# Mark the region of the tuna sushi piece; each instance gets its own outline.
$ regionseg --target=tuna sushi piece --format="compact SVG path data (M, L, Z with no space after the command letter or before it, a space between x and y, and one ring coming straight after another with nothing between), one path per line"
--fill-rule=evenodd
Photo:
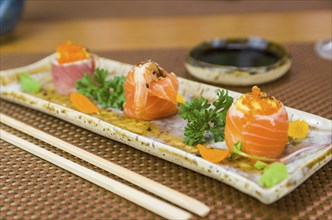
M229 149L233 150L233 144L239 141L242 141L242 151L251 155L272 158L279 158L283 152L288 141L288 115L282 103L273 97L261 92L259 88L255 86L252 90L252 93L248 93L242 96L234 103L232 105L228 111L226 118L225 135L225 141Z
M178 111L177 107L178 81L174 73L169 73L163 69L155 62L148 61L135 66L128 74L124 85L125 89L126 101L124 105L124 114L131 118L146 120L154 120L170 116L174 114Z
M85 74L89 74L93 75L94 71L94 62L93 58L85 48L80 45L75 45L70 42L67 42L57 47L57 59L52 62L52 75L56 92L62 94L69 94L75 91L75 85L76 81L82 78Z

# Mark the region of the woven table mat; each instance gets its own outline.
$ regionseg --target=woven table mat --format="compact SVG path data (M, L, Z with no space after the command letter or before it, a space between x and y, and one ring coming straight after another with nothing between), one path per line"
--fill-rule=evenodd
M331 190L332 186L332 163L327 164L292 192L278 201L270 205L265 205L253 198L229 186L205 176L137 150L133 148L106 138L46 114L5 101L1 101L1 112L17 119L97 155L197 199L208 205L212 210L206 219L269 219L273 217L283 219L332 219L332 194ZM0 219L18 218L39 219L159 219L160 217L130 202L60 168L1 140L0 149ZM291 52L293 63L291 71L278 80L261 86L262 89L277 97L286 105L331 119L332 115L331 104L331 62L318 58L314 52L312 44L292 44L287 45ZM105 52L96 53L102 56L133 64L145 59L153 59L166 69L186 78L193 79L185 71L183 66L184 56L186 49L171 49L169 50L123 51ZM1 124L1 128L32 142L75 162L136 188L135 186L60 150ZM28 64L46 56L45 54L23 55L11 54L13 55L1 55L1 70ZM249 91L249 87L221 87L241 92Z

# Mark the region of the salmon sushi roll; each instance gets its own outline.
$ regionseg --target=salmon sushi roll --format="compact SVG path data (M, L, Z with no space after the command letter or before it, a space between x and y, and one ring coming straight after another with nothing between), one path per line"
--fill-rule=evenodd
M178 81L176 75L168 72L162 68L155 62L147 61L136 66L128 72L124 85L126 100L124 106L124 114L130 118L145 120L154 120L170 116L174 114L178 111L177 106Z
M225 135L225 142L229 149L232 150L234 144L240 141L242 144L242 151L251 155L272 158L279 158L283 152L288 141L288 115L285 108L280 101L273 97L268 95L255 86L252 88L252 92L243 95L234 102L228 111L226 118Z

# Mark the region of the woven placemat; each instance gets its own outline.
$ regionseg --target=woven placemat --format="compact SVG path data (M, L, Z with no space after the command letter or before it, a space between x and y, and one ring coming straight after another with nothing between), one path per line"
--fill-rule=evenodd
M291 193L278 201L270 205L265 205L253 198L227 185L182 167L160 159L127 146L98 135L46 114L5 101L1 101L1 112L17 119L104 158L197 199L210 206L212 210L206 219L269 219L273 216L282 219L332 219L332 194L331 190L332 186L332 162L326 165L307 180ZM0 219L24 218L38 219L156 219L160 217L89 182L1 140L0 145ZM314 52L311 44L288 45L292 54L293 65L291 71L277 81L260 86L265 90L281 99L287 105L331 119L331 62L318 58ZM185 49L137 51L98 53L102 56L135 64L144 59L154 59L167 69L187 78L192 78L185 72L182 61ZM138 188L81 160L44 143L1 124L1 128L26 139L71 160L136 188ZM30 63L39 59L46 54L24 55L17 55L1 55L1 70ZM227 88L245 93L250 88L232 87Z

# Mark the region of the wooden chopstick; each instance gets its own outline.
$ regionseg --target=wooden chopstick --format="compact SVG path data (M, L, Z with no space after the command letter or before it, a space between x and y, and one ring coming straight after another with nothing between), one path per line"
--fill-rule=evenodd
M163 185L127 169L104 159L75 146L55 137L33 127L21 122L15 119L0 113L0 121L5 124L43 141L56 147L75 156L92 164L117 176L138 186L162 198L171 202L196 214L203 217L207 215L210 211L209 207L197 200L188 196Z
M189 219L191 216L191 214L179 208L137 190L126 185L94 171L71 161L51 152L32 143L20 138L1 129L0 130L0 138L24 150L50 162L89 181L120 196L159 215L165 218L170 219Z

